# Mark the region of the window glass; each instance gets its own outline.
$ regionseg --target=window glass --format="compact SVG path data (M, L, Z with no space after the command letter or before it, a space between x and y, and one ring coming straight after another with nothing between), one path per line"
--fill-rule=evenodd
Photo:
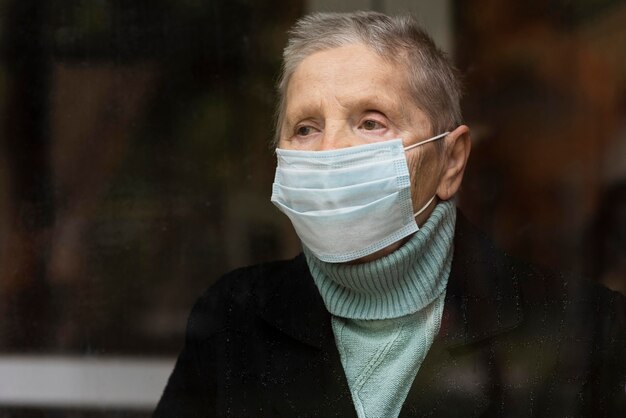
M276 162L272 144L277 76L289 27L306 12L333 8L324 1L204 1L191 0L109 1L61 0L57 1L1 0L0 130L0 415L12 417L66 416L71 417L148 417L183 345L187 316L196 298L221 275L237 267L292 257L300 252L300 243L289 222L269 201ZM485 0L432 2L417 11L427 27L451 55L464 78L463 116L472 133L473 146L465 179L457 203L471 221L513 255L579 277L586 276L626 295L626 5L618 1L503 1ZM350 9L369 8L391 13L408 10L403 1L370 1ZM124 386L101 395L104 385L141 380L129 396ZM39 378L42 387L30 386L29 379Z

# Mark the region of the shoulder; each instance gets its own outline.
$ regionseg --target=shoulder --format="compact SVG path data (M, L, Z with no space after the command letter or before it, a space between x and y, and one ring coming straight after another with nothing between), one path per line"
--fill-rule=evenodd
M597 338L608 338L620 329L624 332L626 303L622 295L581 277L566 275L551 269L521 260L503 251L459 213L455 235L455 247L451 278L448 291L465 299L475 299L480 301L475 308L485 311L492 304L496 305L492 313L497 316L499 321L509 319L510 325L519 324L528 331L528 327L537 331L555 327L557 331L582 333Z
M526 317L537 317L544 316L549 313L553 319L563 322L564 326L569 326L579 329L584 329L597 336L620 327L624 330L626 326L626 298L621 294L585 277L571 273L564 273L554 269L520 260L512 256L502 253L501 257L503 265L507 266L512 274L520 296L520 301Z
M304 258L301 254L290 260L280 260L236 269L222 276L199 297L192 308L187 325L187 338L204 339L223 331L241 328L258 310L271 301L275 294L281 292L282 284L286 281L297 281L304 280L304 273L308 272Z
M599 284L583 278L568 274L564 274L553 269L527 262L509 254L500 248L458 211L454 242L455 248L453 261L469 279L485 278L483 286L495 286L501 288L510 282L523 298L523 302L530 305L544 304L550 301L578 301L582 303L595 303L604 302L618 311L624 308L624 297L617 292L612 291Z

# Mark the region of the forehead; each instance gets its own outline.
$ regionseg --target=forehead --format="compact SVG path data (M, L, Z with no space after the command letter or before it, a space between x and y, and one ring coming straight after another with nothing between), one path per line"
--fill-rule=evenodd
M303 107L319 106L328 102L333 102L342 106L347 106L368 101L391 106L400 106L410 99L406 85L406 71L405 66L385 59L363 44L352 44L314 53L305 58L296 68L288 84L286 94L286 114L288 118Z

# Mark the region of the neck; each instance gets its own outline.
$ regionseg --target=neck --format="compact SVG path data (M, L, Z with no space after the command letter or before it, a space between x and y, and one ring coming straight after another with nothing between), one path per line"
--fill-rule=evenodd
M372 261L355 264L337 263L327 263L317 259L305 246L304 250L311 273L329 312L337 316L355 319L385 319L398 317L413 313L430 303L445 289L452 259L452 243L456 213L454 206L451 202L441 202L433 211L432 215L420 229L403 243L399 241L395 250Z

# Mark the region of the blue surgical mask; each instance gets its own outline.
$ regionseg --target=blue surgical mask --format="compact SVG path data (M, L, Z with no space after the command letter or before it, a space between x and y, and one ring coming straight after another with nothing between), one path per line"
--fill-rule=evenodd
M279 209L289 217L301 241L320 260L328 262L348 262L374 253L419 230L415 217L425 210L434 200L435 195L415 214L411 198L410 178L405 151L446 136L447 132L404 148L400 139L379 142L358 146L325 151L304 151L276 149L278 161L271 200Z

